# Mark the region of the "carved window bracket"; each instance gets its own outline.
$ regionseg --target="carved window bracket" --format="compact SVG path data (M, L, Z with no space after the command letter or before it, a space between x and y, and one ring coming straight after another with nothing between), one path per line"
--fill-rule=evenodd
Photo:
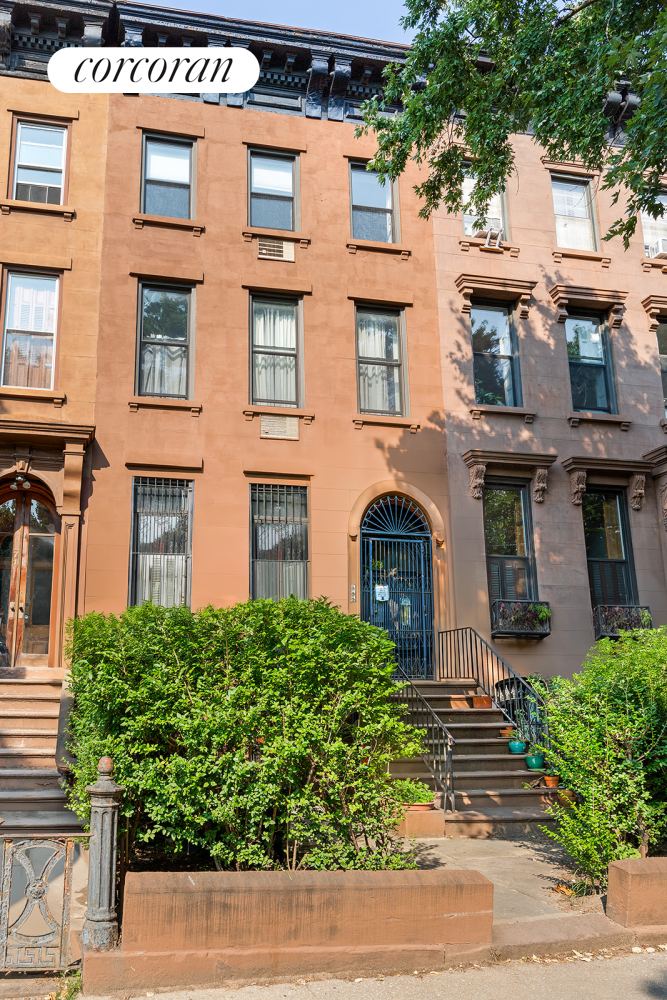
M521 474L525 478L528 474L533 480L533 502L542 503L547 489L548 468L558 459L556 454L535 454L512 452L495 452L472 448L461 456L469 469L470 479L470 495L476 499L482 499L486 473L490 466L496 472Z
M508 278L496 278L486 275L460 274L457 278L455 283L462 297L461 311L465 314L470 314L472 298L477 297L512 302L516 302L518 315L522 319L528 318L529 304L532 292L537 282L520 280Z
M630 505L634 511L641 511L645 494L645 486L646 478L645 474L636 474L631 478L630 491Z

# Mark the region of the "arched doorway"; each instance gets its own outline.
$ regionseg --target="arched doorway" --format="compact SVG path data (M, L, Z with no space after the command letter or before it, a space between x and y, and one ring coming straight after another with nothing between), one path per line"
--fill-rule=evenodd
M433 676L433 606L431 530L423 511L409 498L397 494L380 497L367 509L361 524L361 583L362 595L361 618L384 629L395 643L397 662L407 675L429 678Z
M28 665L47 666L49 661L53 597L53 572L60 529L60 520L48 498L38 488L23 489L23 481L0 484L0 669Z

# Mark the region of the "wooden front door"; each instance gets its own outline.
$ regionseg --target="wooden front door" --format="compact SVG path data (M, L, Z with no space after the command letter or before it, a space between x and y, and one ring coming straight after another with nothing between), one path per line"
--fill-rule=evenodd
M0 494L0 669L31 665L48 667L51 642L53 592L53 572L59 535L60 519L42 497L22 490L12 495Z

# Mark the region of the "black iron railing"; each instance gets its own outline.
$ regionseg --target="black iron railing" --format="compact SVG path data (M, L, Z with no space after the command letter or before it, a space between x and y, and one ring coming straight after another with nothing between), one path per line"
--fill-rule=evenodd
M455 811L455 802L453 776L452 749L455 741L447 729L401 667L397 666L394 676L396 680L404 683L404 687L397 690L396 695L398 701L407 708L406 716L411 725L424 734L424 751L421 756L432 775L438 792L443 793L443 806L446 811Z
M545 707L542 698L526 680L514 671L494 649L473 629L469 627L439 632L439 679L461 678L474 679L480 687L518 732L524 736L527 742L545 745L548 738Z
M640 628L652 628L652 622L650 607L646 606L622 605L598 605L594 609L595 640L607 637L614 638L619 637L620 632Z
M495 638L518 638L541 639L551 634L551 610L548 602L520 600L521 601L497 600L491 603L491 635Z

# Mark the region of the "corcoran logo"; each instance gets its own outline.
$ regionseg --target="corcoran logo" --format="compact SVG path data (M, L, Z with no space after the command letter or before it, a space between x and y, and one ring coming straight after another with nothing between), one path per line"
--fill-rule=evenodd
M94 50L83 48L60 49L48 61L48 77L53 86L64 93L244 93L256 85L260 72L259 63L254 55L246 49L230 47L200 48L172 48L156 47L110 48Z

